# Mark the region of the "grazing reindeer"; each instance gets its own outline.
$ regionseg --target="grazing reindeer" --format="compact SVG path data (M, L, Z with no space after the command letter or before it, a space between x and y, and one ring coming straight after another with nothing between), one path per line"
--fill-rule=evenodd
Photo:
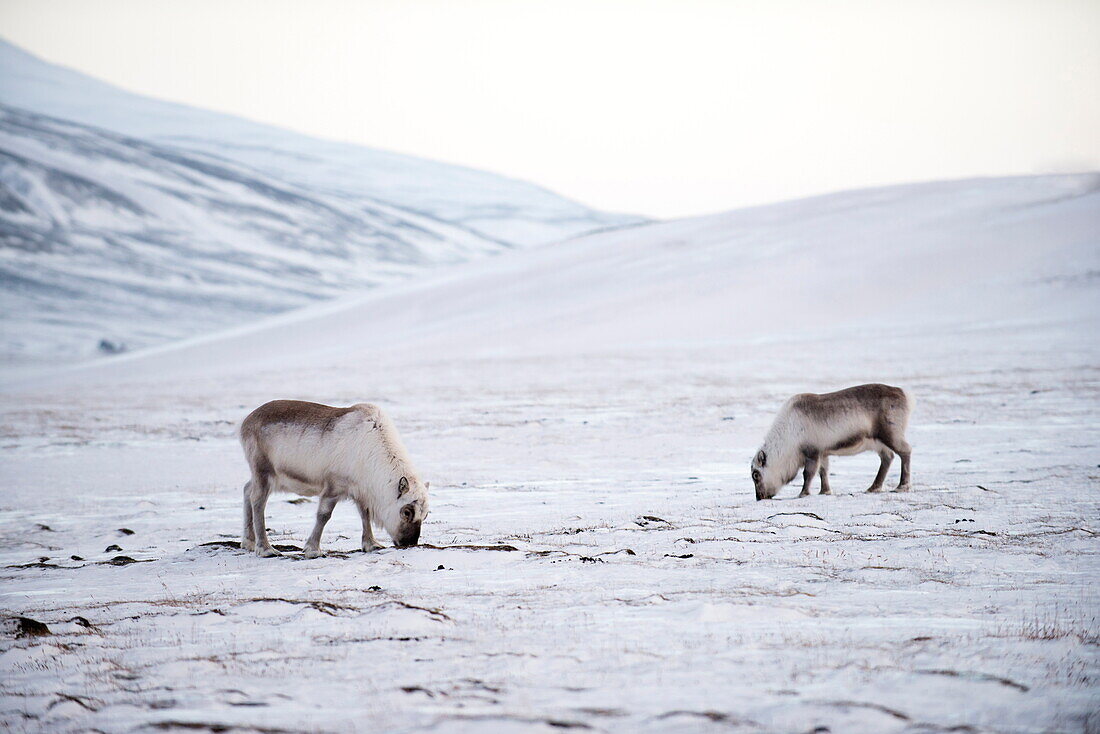
M372 523L384 528L399 548L417 545L422 522L428 511L427 483L421 483L393 424L378 407L367 403L341 408L300 401L278 400L263 404L243 420L239 436L253 476L244 488L244 525L241 546L264 557L279 555L269 543L265 525L265 508L269 494L274 490L319 497L316 524L304 548L306 557L319 557L321 535L336 503L349 496L357 505L362 519L362 550L371 551L381 547L373 536Z
M913 404L913 398L902 389L881 384L866 384L826 394L798 394L787 401L772 424L762 447L753 459L751 472L757 500L770 499L803 469L803 486L800 497L807 496L815 474L820 473L821 485L820 494L831 494L828 478L828 456L833 455L851 455L871 450L877 451L881 461L879 470L868 492L881 491L895 452L901 457L901 475L897 491L909 491L911 447L904 437Z

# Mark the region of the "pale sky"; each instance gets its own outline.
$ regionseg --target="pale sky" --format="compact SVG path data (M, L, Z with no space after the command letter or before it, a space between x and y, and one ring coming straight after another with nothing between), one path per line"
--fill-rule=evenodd
M768 0L757 2L556 0L548 2L489 0L301 0L0 0L0 35L34 53L135 92L238 115L322 137L458 163L535 182L597 208L665 217L699 214L841 189L931 179L1100 169L1100 0L938 0L835 2Z

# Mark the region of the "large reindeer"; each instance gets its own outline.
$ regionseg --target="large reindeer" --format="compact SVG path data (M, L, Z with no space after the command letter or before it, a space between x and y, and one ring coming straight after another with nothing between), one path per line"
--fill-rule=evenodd
M880 454L880 468L868 492L880 492L896 451L901 460L901 474L897 492L910 489L910 467L911 447L904 436L913 405L913 398L902 389L881 384L866 384L826 394L798 394L789 399L776 417L761 448L752 461L751 470L757 500L771 499L802 470L803 485L800 497L807 496L815 474L820 473L821 486L820 494L832 494L828 479L828 459L830 455L851 455L872 450Z
M270 492L279 491L319 497L316 524L304 548L306 557L319 557L321 535L335 505L345 497L354 500L362 519L362 550L371 551L381 547L373 536L372 523L385 529L399 548L417 545L422 523L428 512L428 483L421 482L391 421L376 405L362 404L341 408L300 401L278 400L263 404L243 420L239 436L253 476L244 488L244 525L241 547L264 557L279 555L270 545L265 524L265 507Z

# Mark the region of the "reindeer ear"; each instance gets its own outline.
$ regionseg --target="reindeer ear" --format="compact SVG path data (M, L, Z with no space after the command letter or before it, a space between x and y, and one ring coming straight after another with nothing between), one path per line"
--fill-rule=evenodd
M766 466L767 457L765 452L762 449L758 454L757 459L760 466L762 467Z
M400 479L398 487L398 493L399 497L408 491L409 487L408 481L406 477L402 476Z

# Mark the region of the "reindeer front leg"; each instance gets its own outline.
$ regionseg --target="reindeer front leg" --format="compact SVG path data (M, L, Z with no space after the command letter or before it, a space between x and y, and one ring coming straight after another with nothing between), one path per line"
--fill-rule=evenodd
M810 495L809 491L815 475L818 471L820 461L819 456L815 455L806 457L803 474L804 478L803 487L799 497L805 497Z
M304 545L304 557L309 558L315 558L322 555L319 547L324 528L331 517L334 508L340 500L340 496L333 493L326 487L325 492L320 496L314 529Z
M356 499L356 503L360 513L362 524L362 550L365 552L371 552L382 548L383 547L374 537L369 508L363 503Z

